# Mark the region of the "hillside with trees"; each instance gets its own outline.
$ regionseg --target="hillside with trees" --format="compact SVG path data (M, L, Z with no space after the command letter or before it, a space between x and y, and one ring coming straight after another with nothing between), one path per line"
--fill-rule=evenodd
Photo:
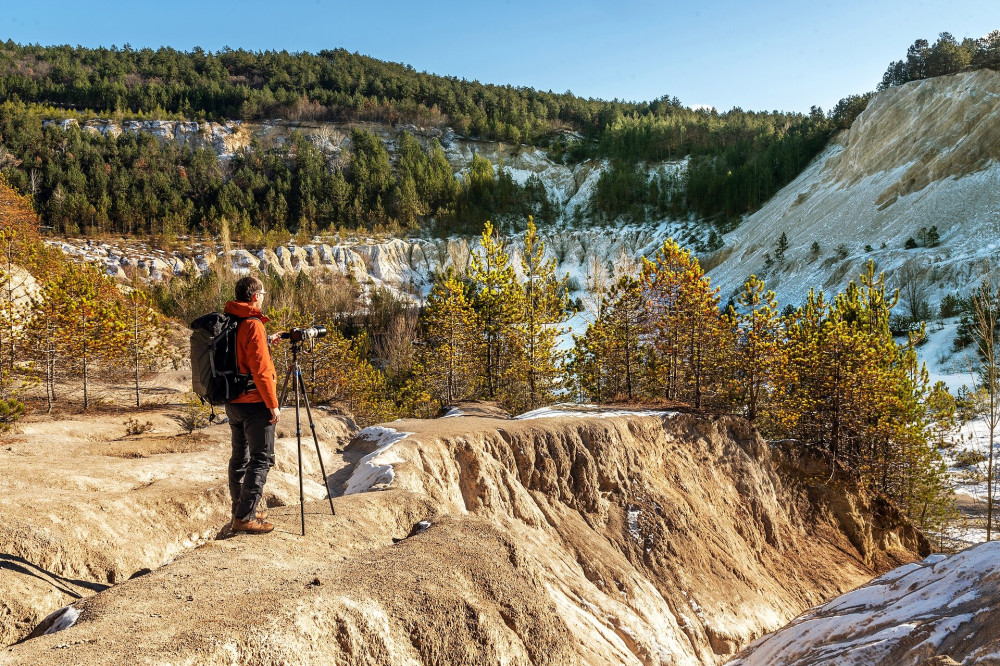
M459 202L454 184L416 198L403 173L394 188L386 179L361 186L364 215L350 209L356 197L342 186L359 176L348 167L327 169L330 173L297 175L302 144L277 153L255 145L244 160L224 170L207 156L143 144L143 139L68 136L60 127L43 127L43 120L70 118L232 120L286 119L453 127L462 136L543 147L558 162L610 157L614 166L604 177L590 213L599 219L693 214L725 225L754 210L809 162L825 143L835 123L816 108L811 114L685 108L676 97L665 96L650 102L606 101L419 73L412 68L338 50L307 53L149 49L22 46L9 41L0 46L0 131L0 165L19 189L34 194L46 224L62 229L71 217L80 230L144 233L171 232L215 224L224 216L234 223L233 205L248 214L262 233L279 227L291 231L333 228L405 228L429 217L478 228L487 217L504 213L485 201ZM649 163L691 157L691 165L678 183L635 178ZM255 182L254 202L233 200L224 190L233 178L243 187ZM545 210L512 204L515 213L545 217ZM536 191L504 196L540 200ZM327 210L315 208L319 196L333 202ZM136 220L134 210L150 211L147 221ZM111 210L111 202L124 199L123 210ZM499 181L491 189L511 189Z

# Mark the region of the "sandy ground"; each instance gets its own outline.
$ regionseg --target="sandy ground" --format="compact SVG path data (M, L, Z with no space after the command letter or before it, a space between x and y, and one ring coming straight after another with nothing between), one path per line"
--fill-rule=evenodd
M225 472L230 451L228 425L214 425L187 435L177 420L180 385L171 384L168 376L166 385L141 411L96 409L84 414L74 411L27 416L17 431L0 439L0 573L0 643L9 644L27 635L45 615L67 604L124 581L139 572L164 566L178 556L216 538L228 523L231 513ZM269 477L264 501L271 506L298 505L298 478L293 425L281 422L276 445L276 466ZM335 451L347 445L353 426L346 420L317 412L317 425L330 475L344 464ZM312 441L308 438L304 456L304 486L307 498L322 498L325 493ZM149 432L126 437L124 421L128 418L151 423Z
M489 415L395 422L359 432L340 456L331 447L329 469L337 513L331 516L320 487L307 503L307 537L300 536L294 466L288 439L268 485L276 531L268 536L228 536L220 528L228 518L222 471L227 453L225 427L209 428L184 451L171 453L166 431L146 433L144 441L127 442L106 423L98 436L92 417L29 424L7 455L22 457L3 481L20 499L3 522L21 525L5 535L5 547L29 573L5 566L3 575L33 597L31 609L6 598L16 639L47 611L73 601L80 618L71 628L6 648L0 659L12 663L229 663L716 664L815 604L821 603L916 555L926 544L895 515L879 515L848 481L822 487L810 480L824 463L801 453L768 448L740 419L681 415L584 414L518 421ZM349 430L342 420L326 417L322 425L333 441ZM339 495L365 478L375 484L367 492ZM157 428L169 428L169 413L152 411ZM149 457L126 458L108 454L142 449ZM56 430L59 448L40 444ZM111 585L96 595L86 585Z

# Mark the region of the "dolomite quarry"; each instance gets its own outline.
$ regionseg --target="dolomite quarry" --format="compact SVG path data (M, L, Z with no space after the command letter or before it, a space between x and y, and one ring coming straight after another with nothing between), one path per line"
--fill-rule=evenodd
M194 438L180 438L166 408L153 411L154 431L129 439L96 414L51 424L30 416L24 431L5 440L0 490L15 500L1 506L0 629L5 664L113 663L138 660L150 663L442 663L625 664L930 663L997 664L995 547L986 543L950 557L928 556L928 543L886 503L863 492L825 458L791 442L765 443L743 419L673 411L586 410L571 406L518 419L450 413L447 419L395 422L360 431L345 417L321 416L329 478L320 481L315 462L307 462L307 538L299 535L293 440L283 433L267 499L277 530L267 538L225 535L229 507L224 475L229 430L213 426ZM902 264L915 263L932 307L947 293L964 293L977 280L975 262L1000 250L1000 73L984 70L908 83L879 93L849 129L839 134L802 174L724 238L725 246L705 259L724 303L751 273L763 276L783 304L801 302L812 287L835 293L873 261L895 287ZM467 266L476 238L316 238L300 246L227 250L208 240L162 251L131 240L50 240L68 254L101 264L121 279L162 280L225 263L235 271L327 271L419 301L443 266ZM596 266L611 274L672 238L702 248L710 226L699 220L656 220L643 224L575 224L605 163L555 164L536 148L471 141L441 128L412 128L422 142L439 139L458 174L478 151L522 181L537 174L561 209L559 221L540 232L575 296L586 300ZM305 123L215 124L148 122L122 125L86 122L84 131L144 131L187 145L211 145L224 160L256 136L279 142L301 130L336 163L349 151L349 127ZM936 226L940 243L906 244ZM336 499L337 516L329 516L323 481ZM774 247L783 232L790 247L779 259ZM373 128L391 144L399 128Z
M162 432L116 444L119 455L93 444L71 449L64 480L32 502L5 504L4 539L23 571L9 568L2 598L6 641L36 635L1 652L5 663L210 663L717 664L798 615L899 565L927 555L928 543L889 506L865 495L841 472L832 476L829 461L791 443L767 445L743 419L689 413L609 411L566 406L516 419L452 414L447 419L399 421L357 431L345 446L351 425L336 417L324 417L324 443L337 514L332 517L320 493L312 492L306 502L307 537L300 537L298 507L286 496L294 461L287 450L279 459L269 512L278 529L267 537L212 538L229 518L223 471L228 452L226 427L209 427L194 456L164 450ZM18 480L2 475L7 495L25 496L31 477L43 464L32 425L3 456L20 456ZM41 626L9 625L35 604ZM56 591L26 597L26 590L54 587L70 589L79 599ZM198 473L165 474L182 463ZM125 449L140 451L144 457L126 457Z

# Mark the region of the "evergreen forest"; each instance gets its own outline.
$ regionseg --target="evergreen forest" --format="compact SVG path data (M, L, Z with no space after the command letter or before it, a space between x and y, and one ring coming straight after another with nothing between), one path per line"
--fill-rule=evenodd
M410 229L432 220L440 230L461 231L480 228L484 220L532 215L543 221L559 213L539 183L516 184L494 163L492 182L487 182L485 165L470 165L468 180L444 175L442 158L432 146L416 164L408 146L387 165L384 150L372 136L352 137L352 155L333 165L303 139L282 147L253 145L228 164L220 164L208 150L185 150L130 133L110 137L51 122L69 119L254 120L271 119L380 123L385 126L451 127L461 136L546 148L551 158L566 163L595 158L611 159L586 214L597 221L623 218L634 221L690 216L727 227L754 210L803 169L853 108L847 105L828 117L817 107L809 114L685 108L675 96L642 103L583 99L572 94L484 84L418 72L412 68L338 50L306 53L149 49L22 46L9 41L0 47L0 167L17 189L33 196L45 225L64 233L172 234L203 230L216 233L223 219L247 242L260 242L269 232L294 233L336 229ZM688 158L688 167L679 178L646 178L650 163Z

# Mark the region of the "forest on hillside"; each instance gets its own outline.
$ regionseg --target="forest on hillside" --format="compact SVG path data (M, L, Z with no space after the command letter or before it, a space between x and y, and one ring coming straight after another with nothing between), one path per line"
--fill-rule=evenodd
M613 162L588 213L598 219L693 216L726 223L754 210L802 170L824 144L836 122L815 108L811 114L691 109L669 95L650 102L603 101L524 88L491 85L417 72L409 67L339 50L306 53L149 49L22 46L9 41L0 46L0 164L17 188L33 195L47 224L61 230L155 233L216 226L224 216L235 229L244 225L232 216L231 197L217 195L251 163L268 165L254 170L263 189L239 205L262 235L275 228L292 232L334 228L406 228L432 217L454 226L479 227L490 215L551 215L538 191L515 192L495 164L497 191L479 201L460 201L455 183L448 203L424 199L417 204L402 175L393 187L384 182L360 188L379 197L359 197L370 208L362 215L349 211L356 198L332 181L359 179L353 164L318 187L335 200L328 211L312 205L314 176L298 177L301 143L281 155L258 148L225 170L208 157L144 143L143 139L65 136L60 128L43 128L43 120L100 117L116 119L263 119L360 121L427 126L450 125L461 135L545 147L553 160L572 162L590 158L609 158ZM652 182L642 176L649 162L686 158L692 161L682 183ZM500 210L490 206L507 197L535 203L501 202ZM182 175L194 172L196 183L186 184ZM146 220L136 220L135 210L146 211ZM114 193L102 181L115 182Z
M448 173L438 147L425 150L404 138L399 154L391 156L375 135L354 133L353 152L345 164L327 164L319 151L302 137L283 147L253 145L224 165L209 150L184 150L140 135L102 136L44 122L69 118L243 120L275 118L453 127L460 135L543 147L552 159L566 164L599 157L608 161L588 206L574 222L695 218L715 225L717 233L731 228L799 174L837 130L849 127L875 93L848 96L827 113L815 106L809 114L766 111L690 109L668 94L649 102L606 101L520 87L493 85L432 74L339 49L308 53L149 49L22 45L9 41L0 46L0 169L19 191L31 195L44 223L62 233L172 234L194 232L218 233L223 223L244 242L254 244L290 234L347 229L410 230L433 220L438 231L459 232L480 228L485 219L555 219L561 214L538 180L519 186L500 166L474 162L460 178ZM880 88L970 68L1000 67L1000 30L978 40L957 41L945 32L934 45L917 39L904 60L890 64ZM680 174L656 169L656 163L687 160Z
M917 80L952 74L967 70L986 69L1000 70L1000 30L995 30L980 39L965 38L960 42L950 33L942 31L934 45L925 39L917 39L908 49L905 59L892 62L887 69L879 86L880 90Z

